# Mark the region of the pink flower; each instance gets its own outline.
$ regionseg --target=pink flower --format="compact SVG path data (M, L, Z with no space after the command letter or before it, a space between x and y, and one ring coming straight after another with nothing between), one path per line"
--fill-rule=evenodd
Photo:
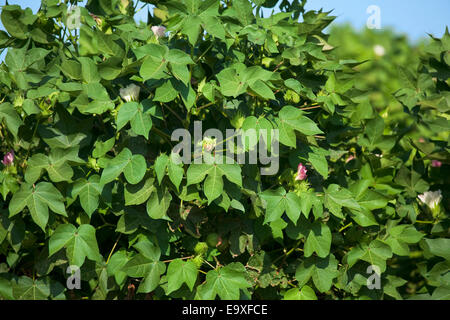
M297 177L296 175L295 180L304 180L307 176L307 171L305 166L301 163L299 163L297 173Z
M437 160L432 160L432 167L440 167L442 166L442 162Z
M6 153L4 156L3 160L0 162L6 166L11 165L13 163L14 159L14 152L12 149L11 151Z
M152 26L151 29L156 37L158 38L161 37L165 37L166 28L163 26Z
M425 139L421 137L421 138L418 139L418 142L423 143L425 143Z
M347 163L356 158L354 155L350 155L345 161L345 163Z

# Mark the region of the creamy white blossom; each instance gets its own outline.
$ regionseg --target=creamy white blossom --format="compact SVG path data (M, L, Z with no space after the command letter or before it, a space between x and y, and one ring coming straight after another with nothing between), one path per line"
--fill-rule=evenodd
M422 203L426 204L431 210L435 209L439 204L441 202L442 198L441 190L436 190L438 191L428 191L420 195L418 195L418 197Z
M377 56L381 57L385 55L385 48L383 46L379 45L375 45L374 47L374 51Z
M216 138L204 137L204 139L200 141L198 141L197 145L202 147L202 151L211 152L214 148L216 145Z
M165 37L166 28L163 26L152 26L151 29L156 37L158 38L161 37Z
M134 101L138 101L139 94L140 90L140 87L134 84L131 84L126 87L119 90L120 92L121 97L127 102Z
M204 150L208 152L211 152L216 145L216 138L213 139L208 137L205 137L202 142L203 151Z

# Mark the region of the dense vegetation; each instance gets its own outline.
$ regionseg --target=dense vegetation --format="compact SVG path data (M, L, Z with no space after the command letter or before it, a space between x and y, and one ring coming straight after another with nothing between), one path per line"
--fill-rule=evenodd
M277 0L144 0L89 0L79 9L81 26L69 29L77 0L43 0L38 14L15 5L2 6L1 19L6 31L0 31L0 48L8 48L0 69L0 127L2 160L0 178L0 299L446 299L450 297L449 139L450 33L416 47L389 30L356 32L347 27L331 28L332 37L322 32L335 18L325 11L303 11L305 1L282 1L276 13L264 17L262 8L275 8ZM201 121L204 130L215 127L225 134L226 129L279 129L279 172L275 175L261 175L259 164L216 163L218 141L207 137L200 142L202 154L213 163L181 164L173 151L172 131L183 127L193 133L194 121ZM68 267L80 269L81 289L67 287ZM381 273L380 287L370 289L367 279L374 275L369 266ZM148 24L135 22L134 15L138 9L148 10ZM230 153L250 152L254 146L249 143L242 149L230 147Z

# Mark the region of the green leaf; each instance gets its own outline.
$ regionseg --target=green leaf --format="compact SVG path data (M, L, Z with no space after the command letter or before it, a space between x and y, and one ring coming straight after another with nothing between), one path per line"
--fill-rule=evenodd
M330 255L324 258L320 258L313 256L304 260L300 266L296 269L295 277L299 284L299 286L303 286L312 278L314 284L317 289L322 293L328 291L332 287L333 281L338 275L337 266L338 262L332 253Z
M380 268L380 271L383 272L386 270L386 260L392 257L392 251L390 247L386 244L378 240L373 240L370 244L364 243L360 244L352 249L347 255L347 261L349 266L351 267L359 260L363 260L367 262Z
M149 44L145 46L145 52L147 55L140 69L140 74L144 81L150 79L155 79L157 80L166 77L168 71L167 66L168 62L166 57L168 53L168 47L155 44Z
M350 215L355 222L359 225L363 227L375 226L379 224L378 223L375 218L373 214L368 210L364 208L359 209L361 210L351 209L350 211Z
M185 18L185 21L181 30L182 33L187 35L188 37L189 43L193 46L195 45L197 41L201 31L201 24L202 22L199 16L193 15L190 16Z
M180 50L176 49L171 49L167 56L167 60L169 61L171 70L173 74L177 79L182 81L183 83L187 85L189 81L189 71L187 67L188 64L192 64L194 63L191 58L188 54Z
M18 136L18 132L19 128L23 123L22 120L17 112L11 103L5 102L7 103L4 103L0 104L0 121L4 123L10 132L16 137Z
M450 239L438 238L440 239L423 239L420 243L421 247L425 250L426 253L441 257L449 261L450 261L450 254L448 249L450 245Z
M127 184L124 191L125 203L126 206L134 205L138 205L144 203L156 189L154 185L154 178L148 178L137 184Z
M256 81L250 84L250 88L257 94L261 97L265 99L270 99L274 100L276 99L275 96L269 86L266 84L261 80L256 80Z
M41 175L43 170L46 169L49 165L49 161L47 156L43 154L39 153L35 154L28 160L27 165L27 169L25 173L25 180L29 183L34 183L38 180Z
M279 116L280 117L276 118L276 123L280 132L279 131L280 142L288 146L292 147L296 147L296 139L295 130L305 135L314 135L318 134L323 133L317 126L315 122L307 117L303 115L302 111L292 106L286 106L279 112Z
M140 182L144 176L146 171L146 163L145 158L141 155L133 155L128 148L124 148L115 158L108 161L108 165L106 167L103 171L101 176L100 183L103 185L110 182L114 180L123 172L127 181L132 184L136 184Z
M263 140L269 148L270 144L266 142L271 141L272 137L271 136L271 131L273 127L270 121L262 117L258 118L254 116L246 117L241 128L244 132L248 130L252 130L252 129L256 131L257 141L246 141L249 139L245 139L243 142L245 150L252 149L262 137ZM266 130L266 134L265 132L261 130ZM266 135L267 132L267 137Z
M73 175L73 171L70 165L66 162L68 154L66 150L54 148L51 152L49 157L39 153L34 155L29 159L27 169L25 173L25 180L29 183L34 183L38 180L42 173L44 168L48 173L50 178L53 182L70 181Z
M169 102L173 100L178 96L178 92L173 86L171 81L165 81L161 86L157 88L155 92L154 101L165 102Z
M3 25L10 35L16 38L21 39L27 39L28 29L26 24L19 20L19 17L23 16L23 12L20 7L21 6L15 5L7 5L2 8L1 16L1 20Z
M129 121L132 129L135 134L144 136L147 139L152 126L152 120L150 114L150 106L148 105L143 106L142 104L135 102L127 102L120 107L117 117L117 130L119 130L125 126Z
M80 61L81 65L81 74L83 79L85 83L90 83L99 82L101 79L99 73L98 75L98 71L96 63L91 59L87 57L81 57L77 59Z
M329 228L326 224L316 221L311 225L311 229L305 243L304 249L304 253L305 257L310 257L315 251L318 256L324 258L330 253L331 243L332 235L331 237L331 232Z
M428 183L425 180L421 179L421 175L414 170L410 170L406 167L402 167L398 172L394 180L394 182L402 186L406 187L406 191L411 195L415 196L417 193L421 193L427 191L429 187Z
M92 153L92 156L96 158L99 158L103 156L108 152L111 150L114 145L115 141L115 138L113 137L105 141L98 140L94 143L94 147L95 147Z
M141 254L138 254L125 264L122 270L129 276L139 278L143 277L144 278L140 285L139 284L138 292L147 293L155 290L159 284L161 276L165 271L166 267L164 263L160 261L156 261L149 258Z
M279 113L279 118L285 123L294 129L300 132L305 135L313 135L323 133L317 126L315 122L307 117L303 115L302 111L292 106L284 106Z
M49 216L48 208L49 208L54 212L64 216L67 216L64 204L64 199L58 189L55 188L51 183L45 182L40 182L34 187L30 184L26 183L22 185L19 191L14 194L9 204L10 217L11 217L17 214L27 207L31 215L34 222L41 227L41 229L45 231Z
M350 209L358 210L362 208L356 201L350 191L335 184L331 184L325 191L325 197L324 202L325 206L329 209L332 214L338 217L343 219L344 217L342 213L342 207L346 207Z
M72 197L74 198L78 196L80 200L81 205L84 211L91 217L92 213L98 208L99 202L99 197L101 194L104 186L100 184L100 177L97 175L91 175L88 180L82 178L77 180L74 184L72 190Z
M210 203L216 199L222 194L223 188L223 181L222 177L224 176L231 182L239 186L242 186L241 168L238 164L209 164L206 163L202 164L191 164L188 169L186 174L187 178L187 186L199 183L207 177L204 184L204 191L209 203Z
M432 296L431 297L432 300L450 300L450 286L443 286L436 288L433 292Z
M232 7L233 13L238 19L240 23L244 26L250 25L253 22L254 16L252 12L252 7L251 3L247 0L235 0Z
M297 288L293 288L285 292L284 296L284 300L317 300L317 296L312 288L306 285L304 285L301 289Z
M47 279L33 279L26 276L22 276L17 280L13 280L12 287L14 297L18 300L46 300L50 295L50 286Z
M139 155L133 155L130 160L126 167L125 167L123 172L124 172L125 177L129 183L134 184L136 184L140 182L143 178L145 174L147 168L146 167L146 163L145 159L142 155L138 154Z
M166 213L169 207L170 203L172 199L172 196L168 190L163 190L160 188L156 188L156 192L152 192L149 199L146 204L147 212L150 217L154 219L169 219Z
M165 154L160 154L155 161L155 166L154 164L155 170L159 184L161 184L162 180L166 173L166 171L167 165L169 161L169 157Z
M197 287L197 295L202 300L214 300L217 295L223 300L236 300L240 299L240 290L250 287L249 283L246 279L246 269L242 264L234 262L214 270L210 270L207 274L205 283Z
M170 263L167 270L167 275L168 285L167 294L177 290L181 287L183 283L186 283L190 290L192 291L197 278L198 269L195 263L192 260L184 261L180 259L176 259Z
M301 213L301 204L300 200L296 194L291 192L288 193L281 187L276 190L267 190L260 195L262 199L266 201L266 213L264 223L268 223L276 220L280 218L285 211L290 220L296 223Z
M227 68L223 70L216 76L220 84L220 90L223 95L228 96L232 96L236 98L237 96L246 92L247 87L247 83L242 80L238 75L235 69Z
M165 264L162 262L157 261L159 262L152 262L149 267L148 273L146 274L144 279L139 286L137 293L146 293L154 291L158 286L160 281L161 275L165 272L166 268Z
M61 249L65 247L67 256L71 265L75 265L80 267L84 264L86 257L93 261L97 261L101 258L97 244L95 233L95 229L93 226L86 224L82 224L77 228L71 224L60 224L51 236L49 240L49 256L51 256Z
M399 240L409 244L418 243L424 236L424 234L416 230L416 228L412 225L400 225L390 228L389 230L389 234Z
M127 275L126 273L122 271L122 269L126 264L129 260L126 250L120 248L118 252L117 250L111 257L106 267L108 276L114 276L116 280L116 282L120 284L121 282L125 280Z
M178 190L184 175L184 171L179 154L175 153L171 153L168 164L167 168L168 170L168 174L170 179L177 189Z

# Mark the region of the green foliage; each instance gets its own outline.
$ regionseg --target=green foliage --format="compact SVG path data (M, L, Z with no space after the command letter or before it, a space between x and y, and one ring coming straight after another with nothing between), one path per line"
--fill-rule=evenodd
M278 9L275 1L211 0L143 1L149 10L148 24L134 22L135 2L90 0L80 9L81 25L77 32L67 27L69 1L46 0L36 15L15 5L2 6L1 19L6 31L0 33L0 48L8 51L0 67L0 132L3 161L0 174L0 299L275 299L298 300L335 299L448 299L450 290L449 149L450 33L416 48L390 31L357 33L347 27L332 28L332 37L322 32L335 18L325 11L304 11L305 1L283 1ZM216 128L226 135L226 129L279 130L279 172L273 176L262 175L258 165L234 161L218 162L219 156L203 151L207 163L180 163L181 154L175 152L171 134L182 127L193 133L194 121L200 121L205 129ZM66 288L67 266L80 267L81 290ZM371 264L381 271L381 289L369 289L367 282ZM417 198L424 192L441 190L443 198L434 206ZM248 153L258 141L246 141L241 149ZM295 173L300 162L307 170L304 178ZM262 7L280 11L264 18ZM152 32L154 26L166 26L164 35ZM384 46L384 55L373 49L377 45ZM230 147L233 157L242 150Z

